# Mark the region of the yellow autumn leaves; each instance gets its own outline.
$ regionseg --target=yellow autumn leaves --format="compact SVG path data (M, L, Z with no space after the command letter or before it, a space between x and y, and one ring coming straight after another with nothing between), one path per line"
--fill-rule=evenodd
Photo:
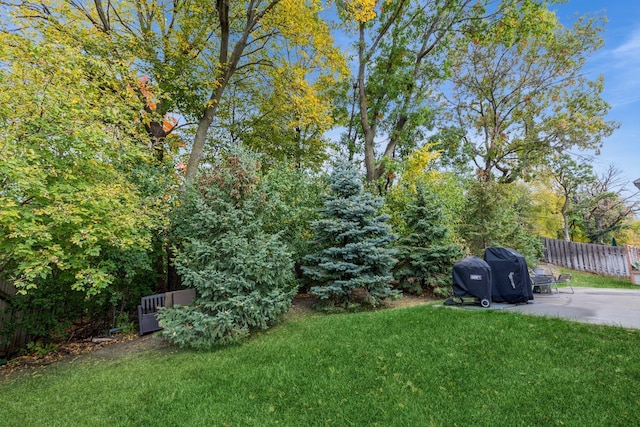
M355 21L362 24L372 20L377 16L375 9L377 5L378 1L376 0L352 0L350 1L345 1L345 5L348 13L352 16Z

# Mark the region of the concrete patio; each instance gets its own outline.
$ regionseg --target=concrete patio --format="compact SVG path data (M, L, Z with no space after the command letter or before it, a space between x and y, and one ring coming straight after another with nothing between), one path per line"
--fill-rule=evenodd
M602 324L640 329L640 286L638 290L574 287L575 294L571 294L570 288L560 288L559 294L555 291L551 294L544 294L534 293L534 301L524 304L492 303L489 309L500 309L520 312L525 314L556 317L587 323ZM454 306L463 308L485 310L478 304L472 304L465 302L465 304Z
M623 327L640 329L640 290L590 288L574 287L575 293L571 294L569 288L560 288L560 293L546 294L534 294L534 300L527 304L512 305L506 309L517 311L528 314L559 317L587 323L614 325Z

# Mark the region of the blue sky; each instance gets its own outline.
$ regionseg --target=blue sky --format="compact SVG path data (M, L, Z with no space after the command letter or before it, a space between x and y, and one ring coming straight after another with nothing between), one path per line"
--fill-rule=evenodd
M570 26L576 14L605 15L608 20L603 36L605 44L589 61L585 69L586 73L594 78L600 74L604 75L605 80L604 99L612 106L607 119L617 121L622 125L612 136L605 140L601 153L593 164L596 171L602 171L612 164L620 170L625 179L632 181L640 177L640 110L640 0L571 0L564 4L555 6L560 21ZM629 189L635 189L632 185Z

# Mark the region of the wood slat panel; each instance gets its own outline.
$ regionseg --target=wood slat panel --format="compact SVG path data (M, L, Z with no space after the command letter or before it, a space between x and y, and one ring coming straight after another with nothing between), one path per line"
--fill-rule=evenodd
M545 247L545 262L574 270L594 273L617 277L626 278L630 277L630 268L631 264L640 260L640 248L599 245L573 242L569 242L562 240L546 238L541 238Z

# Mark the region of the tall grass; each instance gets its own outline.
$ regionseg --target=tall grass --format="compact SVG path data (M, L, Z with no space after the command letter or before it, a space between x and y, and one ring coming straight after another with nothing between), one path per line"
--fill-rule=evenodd
M591 325L490 310L478 311L425 306L396 310L294 319L239 346L204 353L161 349L111 360L92 357L50 368L0 383L0 425L7 426L427 426L491 426L542 425L593 426L636 425L640 404L640 331Z

